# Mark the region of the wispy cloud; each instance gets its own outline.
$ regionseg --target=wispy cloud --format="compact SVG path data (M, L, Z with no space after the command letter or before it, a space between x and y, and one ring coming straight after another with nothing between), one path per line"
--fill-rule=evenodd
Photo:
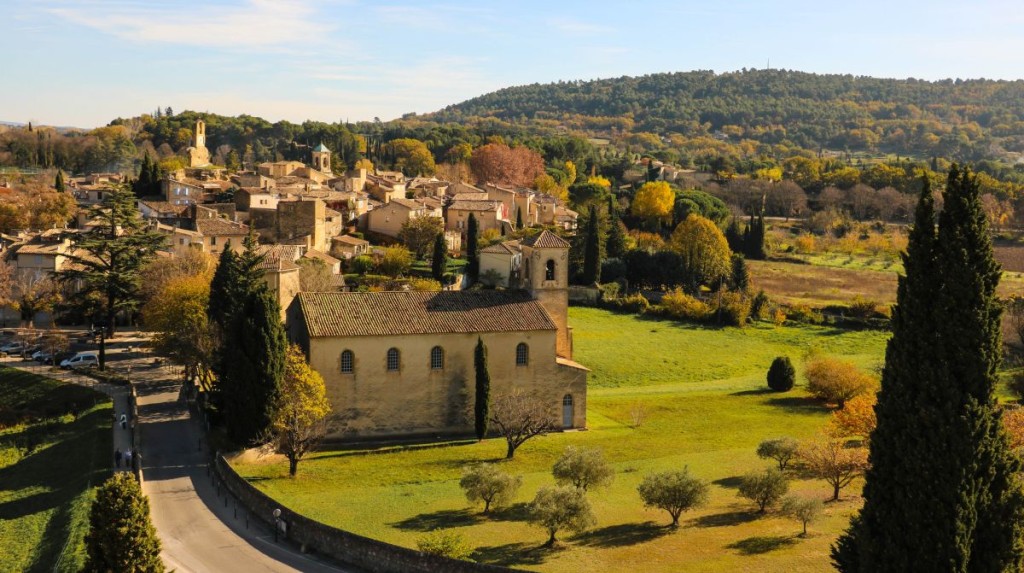
M230 6L184 9L173 5L156 7L142 2L92 0L68 5L52 5L46 11L67 20L129 41L163 43L202 47L277 48L304 44L328 31L328 27L316 19L312 0L246 0Z

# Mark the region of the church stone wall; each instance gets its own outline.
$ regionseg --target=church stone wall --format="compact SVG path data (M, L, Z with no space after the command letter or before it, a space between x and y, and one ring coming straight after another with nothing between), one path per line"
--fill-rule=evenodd
M348 424L339 435L376 436L409 435L434 435L472 432L472 418L468 417L474 400L475 378L473 356L478 334L454 333L437 335L410 335L309 339L300 335L301 342L308 347L311 366L323 376L333 408ZM492 398L518 389L537 395L550 405L552 413L561 425L563 397L567 394L574 396L573 427L585 428L586 386L585 371L556 364L554 331L484 333L480 335L487 347ZM430 353L434 346L443 347L445 354L444 370L430 369ZM354 374L343 374L340 370L340 356L345 349L354 352ZM387 350L393 347L400 350L400 371L386 371ZM521 341L529 345L529 365L516 366L516 347Z

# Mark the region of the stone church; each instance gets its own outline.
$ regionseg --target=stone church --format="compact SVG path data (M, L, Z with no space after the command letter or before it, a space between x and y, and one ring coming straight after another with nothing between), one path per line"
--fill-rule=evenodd
M475 388L474 351L478 338L487 346L492 398L517 389L532 394L549 404L553 420L563 428L583 428L586 424L587 369L572 360L572 337L568 322L568 242L547 231L516 243L516 249L527 262L514 289L426 292L301 292L288 309L289 338L304 348L312 367L323 376L334 411L346 422L341 435L351 437L389 437L469 433L473 426L471 414Z

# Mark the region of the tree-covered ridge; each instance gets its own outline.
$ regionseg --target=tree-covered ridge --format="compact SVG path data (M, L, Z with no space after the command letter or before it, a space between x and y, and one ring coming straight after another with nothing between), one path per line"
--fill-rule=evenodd
M972 158L989 152L988 145L997 142L1007 151L1024 151L1024 81L964 80L927 81L914 79L899 80L847 75L825 75L783 70L746 70L717 74L709 70L510 87L454 105L428 117L441 121L467 122L480 117L520 123L557 121L567 127L596 132L646 132L664 136L674 133L690 137L717 131L734 139L747 138L764 143L787 143L809 149L888 149L898 153Z

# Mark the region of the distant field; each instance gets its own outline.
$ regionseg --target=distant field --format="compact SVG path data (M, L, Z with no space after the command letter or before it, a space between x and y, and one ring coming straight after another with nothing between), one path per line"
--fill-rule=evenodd
M828 547L860 502L855 483L839 503L827 504L826 516L807 539L798 538L799 524L774 514L758 518L751 503L736 497L736 476L769 465L753 453L760 439L782 435L809 438L824 425L829 412L799 388L785 395L765 392L764 374L771 360L780 353L792 356L799 369L803 352L813 347L848 357L867 369L881 363L887 333L810 327L709 328L575 307L570 310L577 360L592 369L588 406L588 431L555 434L526 443L512 462L500 462L505 470L525 476L516 504L486 519L468 505L456 484L463 466L476 461L497 461L504 455L503 441L495 440L430 449L408 449L386 452L328 451L300 464L298 479L287 479L287 464L237 461L236 469L269 495L313 518L359 533L410 547L420 535L434 528L452 528L463 534L476 549L476 560L548 572L708 571L828 572ZM552 482L550 467L566 445L600 446L618 471L612 488L591 494L599 525L581 536L565 535L566 547L553 551L540 548L546 534L524 522L524 507L539 487ZM646 472L684 467L712 484L711 504L682 518L683 527L674 533L663 526L669 521L665 512L643 509L635 488ZM792 490L825 499L829 492L823 481L800 479L793 481ZM638 405L647 410L647 420L638 428L630 428L631 413Z
M110 425L112 407L108 397L92 390L0 366L0 412L8 423L19 416L18 412L33 412L38 422L20 423L0 430L0 571L20 572L79 571L84 564L84 536L88 528L88 514L93 488L109 475L112 440ZM39 445L35 452L22 459L16 444L33 434L39 436ZM65 413L71 409L71 403L80 410L78 420Z

